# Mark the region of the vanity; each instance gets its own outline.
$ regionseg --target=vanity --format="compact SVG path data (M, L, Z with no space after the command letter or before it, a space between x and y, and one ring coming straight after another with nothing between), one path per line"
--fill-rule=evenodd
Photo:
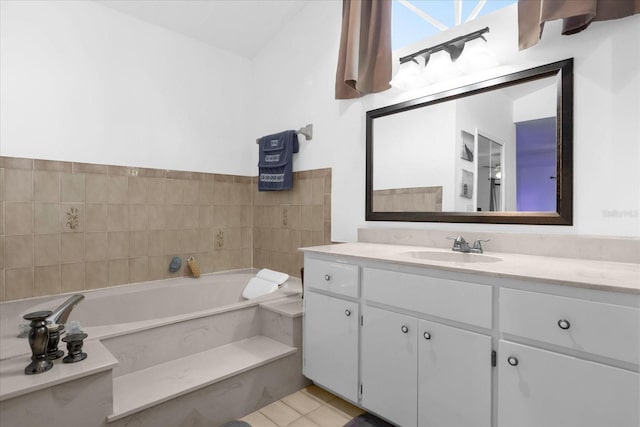
M373 413L401 427L451 426L522 427L558 426L637 427L640 423L640 269L637 263L561 258L509 253L466 254L440 248L372 243L346 243L303 249L305 270L303 372L310 380Z

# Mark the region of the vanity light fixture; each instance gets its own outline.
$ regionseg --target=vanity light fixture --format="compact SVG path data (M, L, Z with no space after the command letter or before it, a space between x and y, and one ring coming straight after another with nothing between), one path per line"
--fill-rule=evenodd
M431 55L436 52L444 50L449 54L452 62L455 62L460 56L464 48L466 42L480 38L486 42L488 40L482 35L490 31L488 26L484 28L465 35L454 38L446 42L427 48L421 50L409 55L400 58L399 61L401 65L408 62L412 61L417 63L416 57L424 57L425 65L426 66Z
M489 27L484 28L452 39L443 43L423 49L409 55L404 56L399 59L400 64L400 68L398 72L391 82L391 85L400 89L407 89L431 83L441 77L443 67L448 70L444 73L447 75L463 72L469 68L475 68L469 66L468 61L458 70L451 66L461 55L465 47L466 43L476 39L481 39L487 41L483 35L489 31ZM434 65L426 73L427 75L422 76L423 72L426 68L433 53L441 51L448 52L451 62L445 60L441 58L436 57ZM439 71L431 70L434 66Z

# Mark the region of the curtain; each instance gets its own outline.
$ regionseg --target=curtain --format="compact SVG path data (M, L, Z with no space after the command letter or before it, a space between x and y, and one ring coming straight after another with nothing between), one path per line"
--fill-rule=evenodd
M542 34L545 22L558 19L563 19L563 27L562 34L568 35L580 32L587 28L591 22L623 18L640 12L640 0L518 0L519 49L524 50L537 44Z
M346 99L357 98L365 94L379 92L390 88L392 69L391 34L391 0L343 0L342 29L336 77L335 94L335 99Z

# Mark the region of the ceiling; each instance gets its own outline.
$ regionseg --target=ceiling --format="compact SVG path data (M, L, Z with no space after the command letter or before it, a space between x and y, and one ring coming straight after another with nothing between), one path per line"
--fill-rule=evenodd
M138 0L93 0L98 3L149 23L160 26L246 58L251 59L278 33L280 29L304 7L305 2L301 0Z

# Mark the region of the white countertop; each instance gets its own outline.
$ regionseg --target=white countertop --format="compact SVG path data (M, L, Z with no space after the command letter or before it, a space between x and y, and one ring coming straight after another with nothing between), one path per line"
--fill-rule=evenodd
M453 251L438 248L370 243L343 243L330 245L302 248L303 252L387 262L402 265L425 267L441 270L479 274L493 277L510 278L525 280L533 280L546 283L609 291L640 295L640 264L567 258L488 252L483 253L484 256L501 258L494 262L467 262L439 261L412 257L409 253L422 251L448 253ZM461 258L474 256L474 254L460 254Z

